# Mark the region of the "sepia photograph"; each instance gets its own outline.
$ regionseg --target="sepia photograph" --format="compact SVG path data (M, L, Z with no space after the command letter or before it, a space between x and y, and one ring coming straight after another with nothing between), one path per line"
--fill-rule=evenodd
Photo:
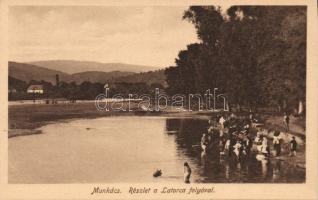
M7 180L9 185L60 184L96 184L85 191L90 195L99 195L105 193L156 193L152 187L134 187L133 184L164 185L158 192L165 194L213 194L218 184L243 186L248 185L264 184L276 187L292 185L305 186L308 181L308 138L318 133L308 131L309 115L313 107L308 106L308 69L309 21L308 6L304 4L294 5L242 5L228 2L224 3L174 5L126 4L106 5L54 5L10 5L7 9L7 93L8 120L7 125ZM117 184L132 184L127 191L112 186ZM98 184L112 184L103 188ZM318 155L313 150L310 154Z
M16 6L9 9L10 56L9 69L9 183L133 182L199 182L203 183L260 182L280 183L289 182L305 182L306 108L306 6L231 6L149 7L104 7ZM96 100L99 94L105 95Z

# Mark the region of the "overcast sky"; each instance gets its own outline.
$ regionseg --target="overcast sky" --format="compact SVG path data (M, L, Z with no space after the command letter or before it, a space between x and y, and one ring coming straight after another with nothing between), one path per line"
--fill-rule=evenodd
M197 41L196 33L193 25L182 19L183 13L188 7L82 7L22 6L18 7L16 6L9 9L9 36L10 38L9 59L13 61L23 62L41 60L63 59L84 60L103 62L117 62L165 67L170 65L174 65L174 61L181 49L185 49L187 44L192 43Z

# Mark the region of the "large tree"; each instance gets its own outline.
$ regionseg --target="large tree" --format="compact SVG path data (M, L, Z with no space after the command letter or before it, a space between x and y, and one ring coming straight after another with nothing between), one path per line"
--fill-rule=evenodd
M186 93L202 92L208 89L218 88L225 93L232 104L243 104L254 108L258 105L273 105L281 107L284 105L295 106L297 101L305 101L306 65L306 7L276 6L232 6L226 11L227 15L222 14L220 7L208 6L193 6L184 12L183 18L195 25L200 43L188 45L187 49L180 52L176 61L176 66L172 66L166 70L168 91L176 93Z

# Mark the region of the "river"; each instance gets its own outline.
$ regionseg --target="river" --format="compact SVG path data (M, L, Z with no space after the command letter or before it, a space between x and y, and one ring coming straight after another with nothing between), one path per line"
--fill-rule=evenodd
M183 182L183 165L186 160L192 169L191 182L200 183L226 183L230 182L241 183L271 183L304 182L305 178L305 171L283 160L271 160L266 163L259 161L252 157L245 164L239 165L222 158L202 155L198 145L202 134L207 129L207 120L196 118L139 117L133 116L121 117L72 120L68 122L50 124L40 128L44 134L15 137L9 139L9 183L110 183L147 182L172 182L179 183ZM163 173L161 177L155 179L152 175L156 169L161 169Z

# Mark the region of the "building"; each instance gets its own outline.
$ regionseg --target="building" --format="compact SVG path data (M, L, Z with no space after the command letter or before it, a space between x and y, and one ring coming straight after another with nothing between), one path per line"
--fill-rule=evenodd
M17 90L15 88L11 87L9 87L8 93L12 94L13 93L17 93Z
M43 94L44 92L44 90L43 85L30 85L27 89L27 93L31 93L35 94L35 93L39 94Z

